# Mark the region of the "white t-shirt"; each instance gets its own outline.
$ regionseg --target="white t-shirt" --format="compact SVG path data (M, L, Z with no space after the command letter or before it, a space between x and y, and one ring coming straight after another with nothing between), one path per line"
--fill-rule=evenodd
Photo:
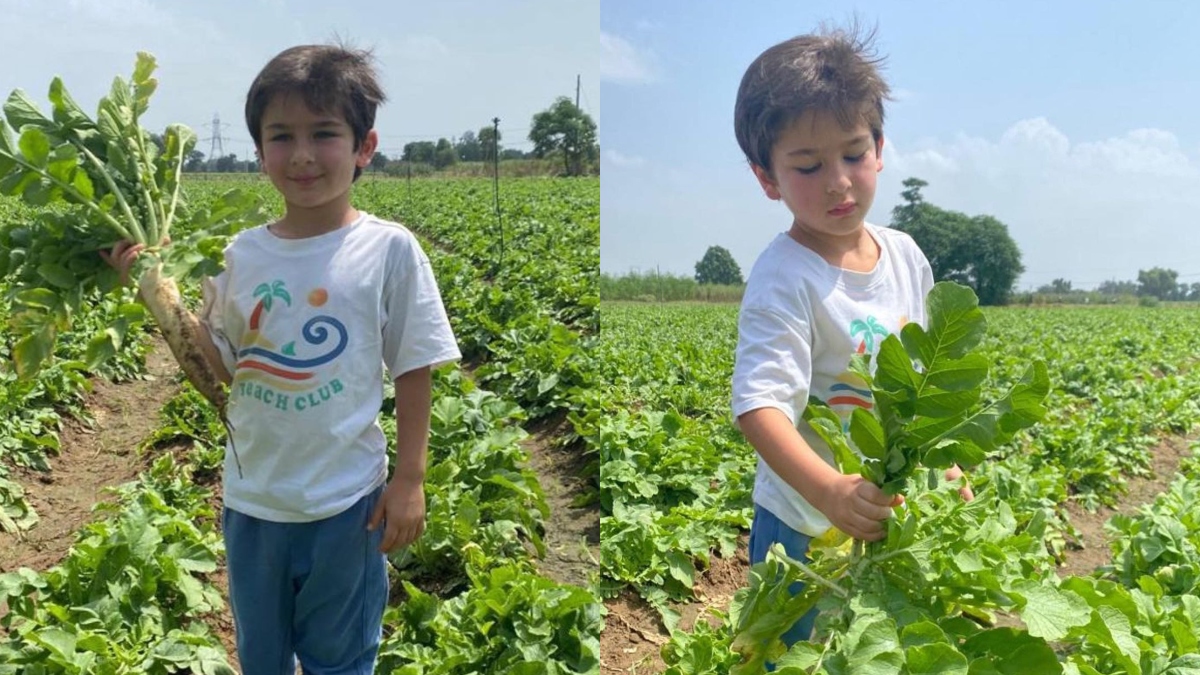
M854 352L876 354L884 337L899 330L907 321L926 325L925 298L933 285L930 264L908 234L867 224L866 228L880 246L880 259L872 272L860 273L835 267L784 233L778 235L758 258L749 276L739 315L739 335L733 378L732 412L735 417L766 406L781 410L796 425L802 437L828 464L834 465L832 452L801 417L810 394L827 403L848 425L854 407L872 408L872 398L864 380L847 369ZM753 500L793 529L816 537L830 528L829 520L759 458Z
M228 412L236 454L226 449L224 499L227 507L260 519L282 522L309 522L338 514L387 480L386 440L377 420L382 405L384 368L392 380L411 370L450 362L461 358L429 262L411 231L364 213L351 224L320 236L282 240L264 226L241 232L225 250L225 271L205 283L205 307L200 315L233 378Z

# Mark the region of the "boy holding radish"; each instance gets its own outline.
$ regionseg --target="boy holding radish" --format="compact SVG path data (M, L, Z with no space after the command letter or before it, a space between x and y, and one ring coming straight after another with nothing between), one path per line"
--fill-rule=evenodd
M811 395L825 402L847 423L854 408L874 405L867 384L849 368L853 354L875 355L883 339L910 321L926 323L925 297L934 284L930 264L909 235L865 222L875 195L877 174L883 167L883 103L890 89L879 73L868 36L837 30L793 38L767 49L749 66L739 86L734 113L736 138L767 198L784 203L792 217L787 231L777 235L758 258L749 276L739 316L739 335L732 385L732 412L741 431L760 456L753 494L755 513L750 536L750 563L762 563L771 544L781 543L790 557L805 560L810 540L835 527L856 538L873 542L885 536L884 524L903 497L891 497L861 476L840 474L830 450L801 417ZM813 609L783 636L788 645L810 637L816 613ZM946 477L956 479L962 474L955 467Z
M423 488L430 411L431 369L460 357L428 259L409 230L353 208L350 188L371 159L379 140L373 126L376 109L384 100L367 53L329 46L299 46L281 52L257 75L247 95L245 115L264 171L287 205L279 221L241 232L225 251L225 271L206 281L199 342L208 364L230 389L227 417L233 432L225 466L223 527L240 662L247 673L293 673L297 656L307 673L371 673L382 634L382 617L388 594L386 554L415 541L424 530L425 500ZM385 437L378 423L385 370L395 383L397 432L395 471L388 481ZM126 276L141 247L119 243L106 258Z

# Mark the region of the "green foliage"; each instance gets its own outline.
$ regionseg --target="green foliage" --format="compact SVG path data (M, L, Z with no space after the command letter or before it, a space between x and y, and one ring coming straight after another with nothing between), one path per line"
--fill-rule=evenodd
M565 176L581 176L587 172L588 164L597 161L599 154L596 122L566 97L559 97L549 108L533 115L528 139L534 144L533 155L539 158L555 155L562 157Z
M702 259L695 264L695 281L699 284L740 285L744 283L740 269L730 252L722 246L709 246Z
M224 606L217 589L205 581L205 575L214 572L223 547L211 524L201 527L193 523L198 516L212 517L205 502L206 492L188 494L188 499L169 503L150 483L179 478L167 457L140 486L124 488L120 505L100 505L98 510L109 518L91 524L82 532L63 563L42 574L25 568L0 575L0 601L10 609L0 622L7 636L0 643L0 673L175 672L182 670L216 675L233 674L220 643L199 618Z
M1178 273L1174 270L1157 267L1147 270L1139 270L1137 281L1138 285L1137 292L1139 296L1156 298L1161 301L1181 299L1177 281Z
M972 288L983 305L1007 305L1015 282L1024 270L1020 252L1004 224L989 215L971 217L961 213L942 209L924 201L919 189L928 183L916 178L908 178L903 183L907 189L901 194L907 202L894 208L892 227L911 235L930 262L935 281L952 281Z
M97 254L122 240L146 245L155 260L163 243L169 239L176 221L185 221L185 233L203 228L235 230L257 220L259 203L240 194L229 197L219 219L209 211L189 212L181 201L183 163L196 141L195 134L185 126L173 124L158 138L138 125L157 86L154 57L141 51L130 79L116 78L92 119L75 103L58 77L50 83L51 116L47 117L21 89L11 93L3 108L6 119L0 118L0 194L15 196L33 207L46 207L20 223L6 223L0 230L0 277L11 277L14 309L9 325L19 337L11 352L19 376L33 377L53 352L55 342L94 291L109 292L117 285L116 275ZM139 319L131 309L122 322L95 336L89 358L95 364L115 352L130 321ZM163 253L176 274L206 260L200 241L188 240Z
M380 671L408 675L465 675L479 673L512 673L532 675L563 675L599 671L600 606L596 598L586 589L560 584L536 575L526 563L506 563L493 566L477 551L469 568L471 581L468 591L443 602L407 583L403 584L408 600L399 608L388 608L384 621L393 628L381 646L378 667Z

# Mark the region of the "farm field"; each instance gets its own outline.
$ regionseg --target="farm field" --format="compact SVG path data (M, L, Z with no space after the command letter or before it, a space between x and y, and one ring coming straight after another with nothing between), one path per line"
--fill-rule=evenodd
M598 671L602 609L596 585L599 553L598 461L582 439L595 433L594 344L598 338L599 179L502 179L498 226L491 180L399 180L365 178L354 189L358 208L411 227L431 259L464 361L436 372L426 493L428 529L418 543L391 557L392 586L379 672L463 674L485 672L569 673ZM130 291L81 296L68 330L59 328L53 356L33 380L18 380L8 365L0 371L0 673L37 672L230 672L237 667L225 587L219 513L225 430L210 406L189 386ZM17 282L46 284L58 301L70 294L53 288L52 276L11 259L0 265L0 323L8 328L0 342L0 361L11 363L32 296L15 296ZM230 188L263 201L264 213L279 212L276 194L264 178L183 181L188 204L217 214ZM0 202L0 249L37 246L21 229L38 218L55 219L53 206L38 210L4 197ZM240 225L191 240L187 231L172 236L211 257ZM60 265L75 271L96 262L77 251L64 251ZM381 411L385 432L395 439L390 399ZM198 283L182 288L188 305L199 306Z
M989 330L977 350L990 366L981 400L991 401L1013 386L1034 359L1045 361L1050 383L1042 421L996 448L969 476L977 498L966 506L950 485L920 475L906 494L915 530L905 529L903 550L879 569L904 562L905 578L885 577L875 589L853 588L844 602L828 596L816 644L794 651L791 672L935 672L1200 673L1200 525L1194 501L1200 486L1200 346L1200 309L1166 306L1155 308L984 308ZM604 303L596 366L606 413L587 442L601 460L601 589L609 612L600 650L607 673L737 673L733 640L750 656L790 623L782 601L771 594L782 586L758 578L751 592L745 542L751 520L755 454L730 423L729 386L736 340L737 304ZM778 570L789 582L807 574L790 564Z

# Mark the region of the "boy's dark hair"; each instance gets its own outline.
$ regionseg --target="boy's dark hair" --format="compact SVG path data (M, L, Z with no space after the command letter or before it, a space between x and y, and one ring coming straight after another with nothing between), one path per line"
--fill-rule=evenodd
M876 142L882 137L883 101L889 97L889 87L878 72L884 59L876 56L873 48L874 30L861 37L856 23L847 30L822 28L818 33L798 36L771 47L754 60L743 76L737 95L734 114L735 135L740 146L750 163L771 172L771 151L779 135L796 119L809 110L832 113L841 125L850 128L861 120L868 125Z
M263 113L273 98L281 94L300 94L308 107L316 112L327 114L340 113L352 129L355 151L359 148L374 125L376 108L387 99L377 81L370 51L329 45L301 45L284 50L267 63L254 80L247 95L245 110L246 122L255 145L261 152ZM356 168L354 178L361 174L361 169Z

